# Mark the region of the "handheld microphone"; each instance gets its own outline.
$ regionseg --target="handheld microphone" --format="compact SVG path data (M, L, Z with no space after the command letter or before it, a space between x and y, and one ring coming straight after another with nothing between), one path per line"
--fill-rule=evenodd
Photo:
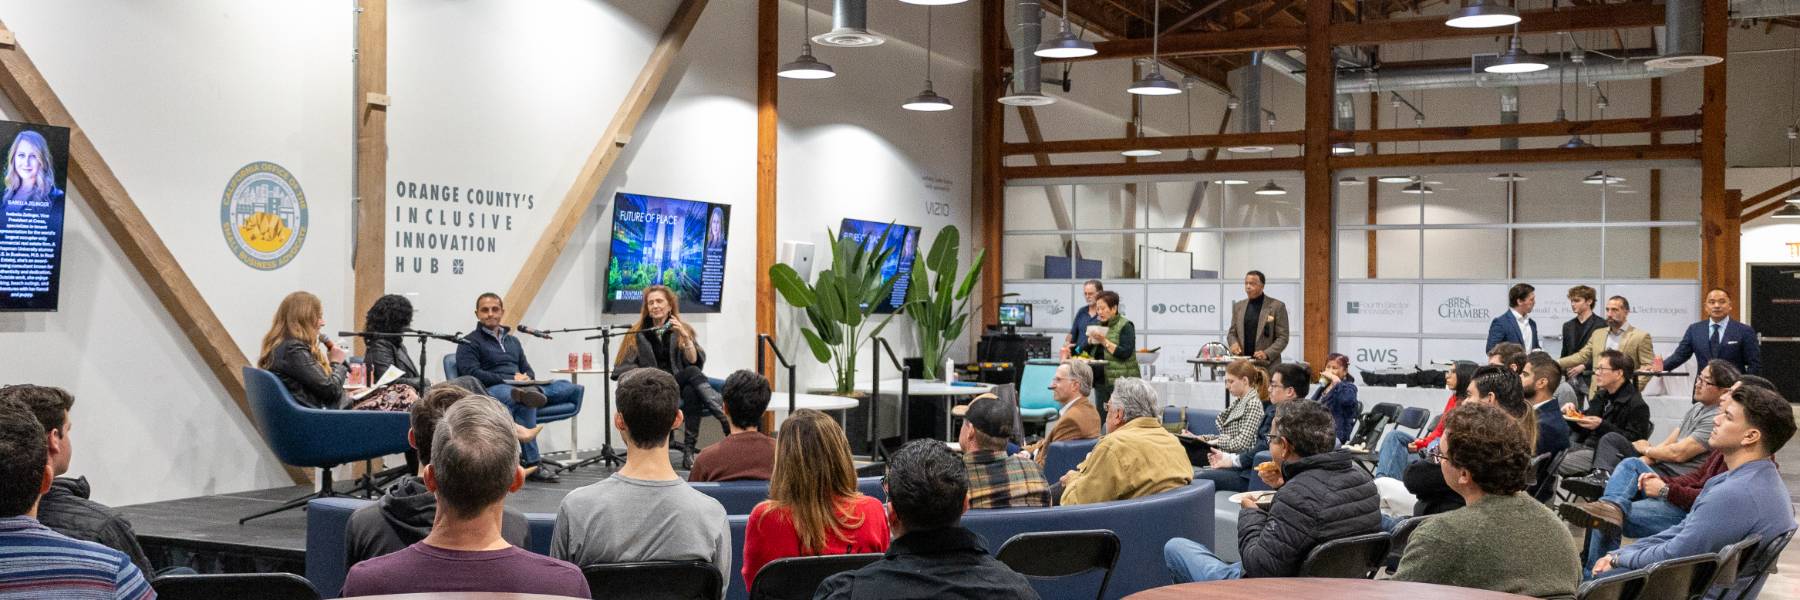
M516 328L518 332L544 339L553 339L551 335L535 329L523 324L519 324Z

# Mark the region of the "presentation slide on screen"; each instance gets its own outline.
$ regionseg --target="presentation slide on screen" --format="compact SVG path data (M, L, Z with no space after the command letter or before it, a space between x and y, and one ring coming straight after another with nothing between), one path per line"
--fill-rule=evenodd
M644 288L653 285L665 286L676 292L682 312L719 312L721 302L730 207L722 204L624 193L617 193L614 200L613 231L607 275L605 311L611 313L634 313L639 311Z
M845 218L840 225L839 238L856 240L866 251L875 252L891 248L891 252L884 262L880 270L883 280L899 275L888 301L877 307L876 312L886 313L898 310L905 300L916 253L920 227Z
M0 121L0 135L9 143L3 170L4 192L0 196L0 311L53 311L57 309L63 229L69 132L67 128L25 123Z

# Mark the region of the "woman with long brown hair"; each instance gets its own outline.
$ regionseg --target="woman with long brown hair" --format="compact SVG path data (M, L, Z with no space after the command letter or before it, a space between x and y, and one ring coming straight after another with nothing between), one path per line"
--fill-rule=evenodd
M623 338L611 377L616 380L636 368L656 368L672 374L681 388L681 408L684 420L684 438L682 446L682 469L691 468L702 417L709 413L718 419L725 436L731 433L719 392L713 388L703 371L706 355L697 340L694 329L679 318L678 300L673 289L660 285L650 285L643 290L640 316Z
M769 562L786 557L886 552L891 534L881 501L859 493L846 435L838 424L821 411L800 408L780 426L775 463L769 489L770 499L755 506L746 525L742 575L747 586L753 583L757 572Z
M309 407L324 409L352 408L362 410L405 410L418 396L410 386L390 385L364 395L362 399L353 401L343 388L348 376L348 352L319 331L325 324L320 300L313 294L297 290L282 300L262 341L257 366L276 375L297 401Z

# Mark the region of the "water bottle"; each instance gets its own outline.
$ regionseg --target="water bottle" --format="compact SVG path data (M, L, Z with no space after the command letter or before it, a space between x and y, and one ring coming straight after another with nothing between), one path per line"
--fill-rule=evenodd
M954 360L950 358L946 358L944 368L944 379L946 384L951 384L955 383L956 379Z

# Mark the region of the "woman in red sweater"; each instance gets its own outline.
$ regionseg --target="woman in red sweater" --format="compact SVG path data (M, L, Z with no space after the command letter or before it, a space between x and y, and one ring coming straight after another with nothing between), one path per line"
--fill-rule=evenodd
M881 501L859 493L846 437L840 426L823 412L801 408L782 424L778 436L775 463L770 484L770 499L757 505L748 518L741 572L747 587L754 584L756 574L769 562L788 557L886 552L890 541L890 530Z

